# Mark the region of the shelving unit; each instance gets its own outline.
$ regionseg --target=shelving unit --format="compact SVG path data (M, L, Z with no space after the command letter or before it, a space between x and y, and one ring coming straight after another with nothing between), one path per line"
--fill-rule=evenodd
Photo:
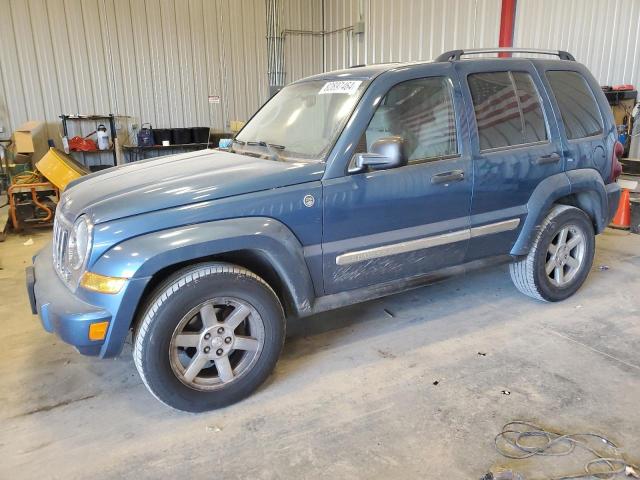
M63 132L65 137L69 138L68 129L68 121L91 121L108 120L112 143L115 147L117 136L115 125L115 118L121 115L108 114L102 115L93 114L89 115L71 115L63 114L58 117L62 119ZM85 154L102 153L112 153L114 167L117 163L117 156L115 148L111 148L106 150L82 151L77 152Z

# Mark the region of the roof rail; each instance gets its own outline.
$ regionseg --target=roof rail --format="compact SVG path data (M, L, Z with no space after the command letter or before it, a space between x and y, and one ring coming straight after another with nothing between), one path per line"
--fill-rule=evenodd
M576 61L575 60L574 56L568 52L560 50L548 50L538 49L502 47L500 48L495 48L473 49L463 50L461 49L448 51L438 56L435 60L435 62L455 61L460 60L462 55L480 54L489 53L499 53L503 52L508 53L525 53L542 54L558 56L562 60Z

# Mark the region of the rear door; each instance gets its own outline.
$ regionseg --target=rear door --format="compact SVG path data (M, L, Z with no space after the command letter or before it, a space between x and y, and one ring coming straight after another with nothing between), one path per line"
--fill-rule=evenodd
M457 63L468 107L474 176L473 197L471 211L471 238L466 259L468 261L490 256L510 253L527 213L527 203L534 189L547 177L563 172L562 148L557 124L553 115L549 98L542 87L541 80L531 61L512 59L504 60Z
M602 114L595 99L593 92L586 79L582 74L575 71L559 70L546 70L545 75L558 109L562 121L558 128L564 132L563 139L563 145L567 170L582 168L596 168L601 171L606 171L607 164L610 160L606 154L606 136L604 131Z
M462 107L459 85L451 64L441 64L389 72L376 79L367 92L354 118L350 120L351 129L339 145L341 168L338 174L323 181L324 220L323 225L323 267L325 293L334 293L415 276L448 266L462 263L467 248L472 178L469 150L460 119L456 114ZM369 151L373 142L387 136L401 136L405 141L408 163L394 169L349 173L349 167L355 153Z

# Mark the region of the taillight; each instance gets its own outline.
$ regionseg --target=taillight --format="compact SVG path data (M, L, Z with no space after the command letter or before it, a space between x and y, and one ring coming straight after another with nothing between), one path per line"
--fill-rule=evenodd
M620 176L622 172L622 165L618 160L623 156L624 150L624 146L618 141L616 141L614 146L612 158L612 166L611 173L610 182L615 182Z

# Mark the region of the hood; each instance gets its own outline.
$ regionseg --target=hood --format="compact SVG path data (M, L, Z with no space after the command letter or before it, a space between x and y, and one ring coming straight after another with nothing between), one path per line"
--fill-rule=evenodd
M64 193L60 207L65 218L72 221L80 214L88 213L95 224L116 219L179 206L308 182L321 179L325 167L323 163L284 162L251 157L227 152L206 150L146 160L105 170L81 178L70 184Z

